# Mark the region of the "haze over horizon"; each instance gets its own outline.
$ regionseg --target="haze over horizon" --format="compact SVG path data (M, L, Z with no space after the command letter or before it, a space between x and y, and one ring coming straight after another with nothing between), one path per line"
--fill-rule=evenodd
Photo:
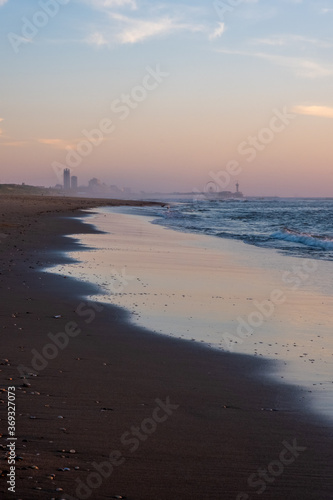
M0 183L26 183L51 187L59 182L62 168L69 167L83 185L93 176L109 184L129 187L134 191L201 191L212 182L222 189L234 190L237 179L244 194L251 196L333 196L333 152L331 145L333 126L333 105L332 90L333 70L332 3L327 0L246 0L162 2L146 0L0 0L1 52L3 71L1 82L0 125L1 166Z

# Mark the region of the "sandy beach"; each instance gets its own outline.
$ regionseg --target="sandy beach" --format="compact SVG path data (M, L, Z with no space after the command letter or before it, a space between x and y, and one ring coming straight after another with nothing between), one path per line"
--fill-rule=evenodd
M80 210L119 202L60 198L0 196L0 233L2 306L1 311L1 401L3 409L1 413L1 498L29 499L93 499L124 498L128 500L253 499L332 499L333 428L327 423L306 411L296 387L274 383L267 375L272 368L268 361L251 356L215 351L198 344L155 334L128 321L128 315L124 309L98 302L98 289L69 277L44 272L46 267L69 262L64 253L78 250L77 242L65 235L95 232L93 227L74 217L85 215ZM16 492L8 492L7 475L9 469L6 448L8 387L15 387L16 401ZM272 412L278 398L281 410ZM246 279L239 264L239 280ZM97 300L89 301L86 296L95 296Z

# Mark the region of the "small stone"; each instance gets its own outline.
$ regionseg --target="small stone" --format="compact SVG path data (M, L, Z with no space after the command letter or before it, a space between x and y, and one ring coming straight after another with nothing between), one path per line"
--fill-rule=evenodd
M70 449L69 453L74 454L76 453L76 450L74 449Z
M55 492L56 491L57 492L61 492L64 490L61 488L56 488Z
M30 466L31 469L38 470L39 469L38 466L32 465L34 466Z

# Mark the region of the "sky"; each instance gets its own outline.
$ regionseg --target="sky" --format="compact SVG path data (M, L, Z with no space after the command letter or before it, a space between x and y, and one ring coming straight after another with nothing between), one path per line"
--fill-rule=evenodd
M129 187L134 191L203 191L209 188L234 191L237 180L243 193L250 196L333 196L333 29L333 0L193 0L180 2L148 0L0 0L1 66L0 91L0 183L22 183L51 186L60 182L63 168L69 167L82 186L93 176L108 184Z

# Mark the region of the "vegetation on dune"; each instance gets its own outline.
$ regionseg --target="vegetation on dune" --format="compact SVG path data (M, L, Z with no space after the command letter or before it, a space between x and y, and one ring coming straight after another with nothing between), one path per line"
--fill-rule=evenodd
M58 190L53 188L49 188L33 186L22 184L21 185L17 184L0 184L0 195L5 194L11 194L15 195L15 194L38 195L59 195L62 193Z

